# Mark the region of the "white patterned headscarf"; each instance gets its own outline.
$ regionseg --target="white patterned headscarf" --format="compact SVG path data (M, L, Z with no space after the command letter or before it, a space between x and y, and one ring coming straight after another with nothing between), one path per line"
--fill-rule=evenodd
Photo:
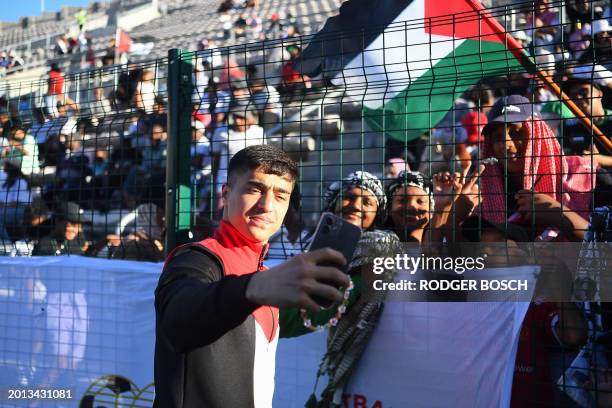
M338 198L341 193L352 187L356 187L364 189L370 192L375 198L377 202L377 213L384 211L386 204L386 197L381 182L377 177L370 173L365 171L356 171L351 173L346 177L340 181L333 182L327 189L324 196L326 204L324 210L333 212Z
M399 175L387 186L387 196L390 202L391 199L395 190L401 187L411 186L419 188L425 192L430 198L430 211L434 211L433 188L431 180L420 172L416 171L401 171Z

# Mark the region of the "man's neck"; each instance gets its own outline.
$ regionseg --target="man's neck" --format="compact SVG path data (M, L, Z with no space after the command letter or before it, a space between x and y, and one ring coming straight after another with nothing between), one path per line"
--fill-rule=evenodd
M246 241L256 245L260 245L264 246L269 243L267 239L265 242L253 240L245 236L235 227L231 223L231 222L224 217L223 216L222 221L226 224L225 228L229 228L233 230L235 234L236 234ZM221 228L222 226L221 225L217 228Z

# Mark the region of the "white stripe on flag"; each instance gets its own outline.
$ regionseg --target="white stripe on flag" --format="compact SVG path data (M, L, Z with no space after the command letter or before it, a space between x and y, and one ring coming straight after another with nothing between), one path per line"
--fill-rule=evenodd
M384 101L388 101L392 99L441 60L462 44L466 40L443 36L426 33L422 24L409 23L411 19L423 19L425 14L424 5L425 0L415 0L395 18L392 24L361 53L348 63L342 72L331 81L338 85L345 85L349 97L362 103L364 107L375 109L381 107ZM408 21L407 28L401 23Z

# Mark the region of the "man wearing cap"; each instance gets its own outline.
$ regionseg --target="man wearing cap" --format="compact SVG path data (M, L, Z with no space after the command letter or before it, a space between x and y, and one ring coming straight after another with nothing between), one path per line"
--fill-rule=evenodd
M489 113L489 122L483 131L484 139L481 158L497 158L496 164L487 166L483 173L481 186L482 198L480 209L482 217L493 223L518 222L534 227L533 231L536 236L552 228L563 232L563 239L573 239L582 240L587 225L586 220L591 207L592 189L595 181L593 166L589 160L580 156L564 156L554 133L533 109L531 100L519 95L511 95L499 99Z
M592 29L593 40L590 46L581 57L579 61L581 63L594 63L603 65L607 70L612 71L612 28L606 19L593 20Z
M581 110L604 134L608 136L612 134L612 120L610 120L611 112L603 107L604 84L591 78L582 78L574 76L564 83L564 90L568 96ZM564 121L563 132L563 147L565 152L571 154L583 154L584 150L588 149L593 140L591 131L584 128L578 119L572 118ZM605 151L600 143L595 139L596 148L601 151Z
M33 255L44 256L73 255L85 255L88 245L85 241L82 232L82 224L87 223L84 216L84 211L75 202L66 202L61 204L55 213L53 218L55 222L54 229L51 234L41 239L34 248Z

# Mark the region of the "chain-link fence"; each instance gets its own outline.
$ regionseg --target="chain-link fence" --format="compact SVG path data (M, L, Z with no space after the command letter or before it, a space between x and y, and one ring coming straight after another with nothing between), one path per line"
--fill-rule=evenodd
M571 290L569 296L551 299L537 291L519 335L511 406L610 406L610 317L600 277L584 264L596 258L594 243L610 242L612 193L612 127L611 110L612 50L609 4L597 2L531 2L482 9L477 2L467 1L443 14L444 6L422 1L374 10L347 5L316 34L192 52L171 49L167 58L68 74L53 65L47 77L36 82L6 84L0 104L2 163L0 186L0 234L6 255L53 255L74 254L106 258L160 261L176 244L208 238L223 215L223 190L231 157L244 147L260 144L278 145L298 163L300 172L281 230L270 239L269 260L284 260L306 249L322 211L331 211L360 226L374 240L390 237L452 255L454 243L490 243L489 251L504 267L526 263L544 265L560 251L536 245L574 242L575 255L558 258L566 275L555 275L553 281ZM609 270L610 251L604 247L600 270Z
M3 183L3 221L2 236L5 253L24 255L74 254L111 257L117 247L136 251L131 254L122 252L122 256L158 261L163 259L163 223L165 166L167 130L166 61L162 59L146 63L111 66L98 70L67 74L61 71L58 64L52 64L47 78L25 83L9 83L3 93L2 103ZM122 238L129 237L130 244L127 248L121 244Z

